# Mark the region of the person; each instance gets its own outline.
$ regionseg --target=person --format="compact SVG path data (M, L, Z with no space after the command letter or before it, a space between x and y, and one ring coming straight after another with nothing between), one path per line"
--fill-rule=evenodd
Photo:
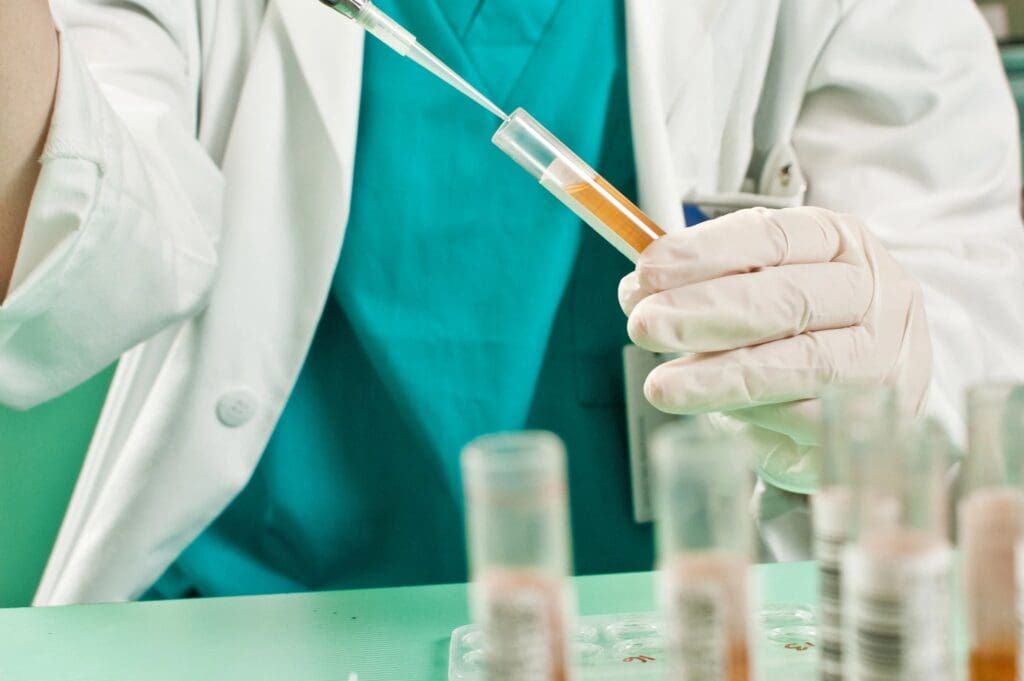
M995 372L1024 374L1024 234L1018 208L1020 158L1014 110L993 42L975 8L960 0L854 0L814 3L785 0L537 0L382 0L378 4L503 107L523 106L644 208L669 234L645 251L634 268L487 143L498 121L312 0L244 3L62 0L13 0L0 5L0 103L0 279L8 289L0 311L0 402L24 409L62 393L120 357L117 373L35 601L44 604L418 583L464 579L458 449L483 431L532 427L555 430L568 444L577 568L583 572L650 568L649 528L632 521L620 352L628 336L653 353L683 353L650 372L645 391L654 406L671 413L711 412L758 443L754 465L771 500L813 490L815 397L837 380L883 381L899 389L907 411L934 415L957 432L964 385ZM719 218L687 229L701 208Z

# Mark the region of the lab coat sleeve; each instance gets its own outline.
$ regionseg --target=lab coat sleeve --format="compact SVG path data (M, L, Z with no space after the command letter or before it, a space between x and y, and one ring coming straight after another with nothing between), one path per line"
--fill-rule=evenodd
M202 310L214 274L222 192L222 176L195 138L198 93L198 30L193 3L55 0L52 4L60 32L60 68L54 111L16 265L12 290L0 306L0 403L23 409L61 394L111 363L122 353L161 330Z
M809 203L860 216L923 288L935 360L928 407L959 443L964 441L963 391L972 383L997 377L1024 379L1024 233L1020 213L1020 149L1016 111L994 41L973 3L962 0L854 0L844 3L844 14L811 74L804 106L794 133L794 143L809 178Z

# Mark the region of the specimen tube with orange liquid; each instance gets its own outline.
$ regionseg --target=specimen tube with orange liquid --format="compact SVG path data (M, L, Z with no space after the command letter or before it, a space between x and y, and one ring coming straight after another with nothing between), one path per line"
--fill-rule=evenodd
M850 536L853 499L858 487L859 463L876 448L888 446L893 436L896 422L896 400L894 390L884 386L860 385L844 385L831 387L822 397L824 421L819 485L811 500L814 535L814 551L819 577L820 630L819 641L821 681L842 681L842 552Z
M893 437L862 456L853 519L852 537L843 552L843 677L848 681L918 681L951 681L958 678L954 664L951 631L953 553L947 535L945 475L950 463L950 444L944 432L935 424L899 424Z
M655 240L664 235L664 231L628 199L592 169L523 109L516 109L502 125L493 138L493 143L529 172L551 193L627 257L635 262L642 251Z
M704 419L692 419L668 424L656 433L652 442L656 487L659 599L669 653L669 681L748 681L752 676L750 623L751 591L749 578L752 543L752 525L749 511L751 474L747 457L736 436L714 430Z
M568 578L571 571L571 556L564 446L557 437L544 431L487 435L469 444L463 452L462 463L464 479L471 578L470 602L473 619L483 633L485 654L484 665L486 681L568 681L573 677L570 655L574 622L574 597Z
M958 508L958 526L964 566L964 584L970 654L969 665L971 681L1017 681L1017 604L1019 593L1015 580L1015 548L1022 537L1024 509L1024 490L1020 467L1024 444L1017 439L1022 433L1024 387L1010 384L988 384L972 388L968 394L968 416L969 450L964 466L964 492Z

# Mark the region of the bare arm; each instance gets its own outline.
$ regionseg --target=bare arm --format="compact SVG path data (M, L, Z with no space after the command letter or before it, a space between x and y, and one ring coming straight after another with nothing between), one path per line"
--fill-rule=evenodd
M47 0L3 0L0 4L0 91L6 94L0 100L0 302L6 296L22 236L24 223L39 171L38 159L42 151L52 109L58 71L58 45L55 28Z

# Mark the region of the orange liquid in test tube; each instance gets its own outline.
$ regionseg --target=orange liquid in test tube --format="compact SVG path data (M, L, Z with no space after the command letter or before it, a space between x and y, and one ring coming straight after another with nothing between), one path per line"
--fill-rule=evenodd
M606 227L612 231L635 251L640 254L657 238L664 236L665 232L635 205L601 176L595 176L594 183L579 183L566 188L567 194Z
M970 653L969 667L970 681L1017 681L1017 655L1015 646L1011 644L1002 648L988 647L976 648Z
M633 261L655 240L666 233L626 197L592 169L556 137L520 108L511 114L494 135L493 142L534 177L553 195L580 217L602 237Z

